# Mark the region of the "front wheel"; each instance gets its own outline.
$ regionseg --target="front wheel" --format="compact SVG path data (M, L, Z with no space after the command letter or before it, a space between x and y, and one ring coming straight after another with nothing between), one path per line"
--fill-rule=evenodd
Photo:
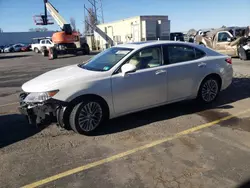
M82 46L83 50L82 51L84 55L89 55L90 53L90 49L87 43L84 43Z
M203 103L207 103L205 104L212 103L216 99L219 93L220 89L219 80L214 77L210 77L206 79L201 83L201 84L198 95L199 102L200 100Z
M101 103L97 100L93 99L89 99L76 105L71 112L69 120L71 128L77 133L86 135L90 135L91 134L101 125L105 118L104 111L104 109Z
M239 47L238 50L238 55L240 59L245 61L246 59L247 61L247 54L243 47Z

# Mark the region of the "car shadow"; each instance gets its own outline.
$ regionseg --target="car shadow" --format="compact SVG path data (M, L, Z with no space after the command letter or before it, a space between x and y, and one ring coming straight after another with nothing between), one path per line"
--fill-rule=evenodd
M250 180L246 181L236 187L237 188L250 188Z
M96 55L100 53L102 51L91 51L89 55Z
M2 148L17 142L25 139L34 135L38 133L47 127L49 125L45 125L45 124L38 127L30 125L28 123L25 116L24 116L20 114L9 114L7 115L1 115L0 118L0 148Z
M91 53L87 55L82 53L78 53L77 55L70 55L72 54L68 55L60 55L59 54L58 59L65 59L79 56L91 56L96 55L101 52L97 51L92 51L94 52L89 52Z
M120 117L109 121L103 126L98 129L94 135L96 136L100 135L111 134L121 132L139 127L155 122L174 118L179 116L202 112L203 110L220 109L229 109L234 107L229 104L243 99L250 98L250 78L234 78L231 86L224 91L222 91L217 99L214 103L207 105L203 105L199 104L196 100L185 101L171 104L151 109L136 113Z
M0 60L3 59L10 59L17 58L28 57L32 55L26 55L28 54L24 55L9 55L1 56L0 54Z
M98 129L93 136L96 136L116 133L121 132L139 127L152 123L159 121L170 119L180 116L194 113L198 113L205 110L214 109L228 109L233 108L230 103L244 99L250 97L250 78L234 78L231 86L226 90L222 92L215 103L208 105L201 105L195 100L176 103L163 106L128 115L108 121L106 124ZM12 144L30 137L40 132L49 126L52 120L49 120L42 125L38 127L29 125L26 120L25 116L18 114L8 114L6 115L0 115L0 148L2 148Z
M70 55L72 54L67 55L69 54L65 55L58 55L57 59L65 59L77 57L82 56L87 56L83 54L78 53L80 54L74 55Z

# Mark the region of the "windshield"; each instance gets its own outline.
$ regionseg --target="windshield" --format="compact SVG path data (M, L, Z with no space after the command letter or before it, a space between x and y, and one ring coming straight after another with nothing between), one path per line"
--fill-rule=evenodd
M124 57L134 49L125 48L113 47L114 48L110 48L95 56L95 57L85 64L78 65L80 66L80 67L88 70L101 71L107 71L109 70L115 65Z

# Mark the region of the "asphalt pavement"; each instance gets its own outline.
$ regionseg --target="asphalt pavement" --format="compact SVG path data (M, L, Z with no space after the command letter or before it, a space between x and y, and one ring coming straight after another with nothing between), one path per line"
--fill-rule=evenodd
M250 83L250 61L241 61L237 58L233 58L234 76L232 85L226 90L221 93L218 99L214 104L207 106L202 106L195 101L180 102L121 117L110 121L93 136L83 136L70 131L58 128L54 123L47 126L35 127L28 125L24 117L17 112L18 95L21 90L20 86L26 81L45 72L55 68L86 61L93 56L64 56L52 61L38 54L29 53L0 54L0 187L19 187L27 185L26 187L100 187L104 188L117 187L151 187L161 188L165 187L188 188L202 187L206 188L217 187L227 188L239 186L244 183L250 181Z

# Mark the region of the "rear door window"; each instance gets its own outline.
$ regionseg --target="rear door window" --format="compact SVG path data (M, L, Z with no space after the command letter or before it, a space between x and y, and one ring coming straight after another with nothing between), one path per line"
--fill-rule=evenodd
M167 64L173 64L188 61L195 60L196 58L195 53L195 49L192 47L184 45L165 45L167 46L163 46L164 59L164 63Z
M205 56L207 54L201 50L200 50L196 48L195 47L195 51L196 59L199 59Z

